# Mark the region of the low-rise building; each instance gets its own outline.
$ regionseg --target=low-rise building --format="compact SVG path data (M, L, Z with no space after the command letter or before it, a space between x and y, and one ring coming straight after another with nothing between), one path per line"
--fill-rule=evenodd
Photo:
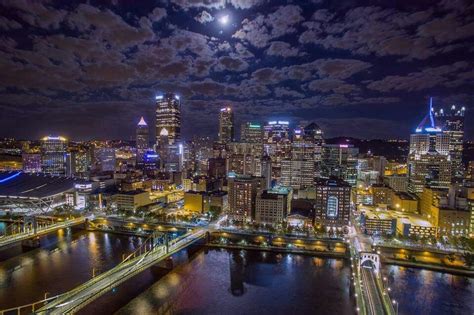
M367 212L361 214L361 224L365 233L371 235L393 235L396 233L397 225L397 219L386 212Z
M223 212L227 208L228 202L227 197L227 193L223 191L208 192L198 191L188 191L184 193L184 209L188 211L196 212L201 213L211 211L218 213Z
M391 208L397 210L404 212L413 213L418 213L418 199L415 195L408 193L403 192L400 192L392 194Z
M381 185L377 184L376 185L372 185L371 189L372 195L372 201L375 206L383 204L383 205L387 205L391 204L392 200L392 196L393 190L389 187L385 185Z
M413 218L409 219L405 218L399 218L397 221L397 229L398 233L406 237L416 236L420 238L433 237L437 237L437 228L425 220L414 220Z
M259 223L272 224L277 224L281 223L285 220L287 216L290 211L291 203L291 195L292 197L291 189L283 187L278 187L271 190L265 190L258 194L256 200L255 222Z
M138 208L146 206L152 203L150 196L150 192L141 190L136 190L134 191L121 192L113 195L113 200L119 210L131 211L135 212Z

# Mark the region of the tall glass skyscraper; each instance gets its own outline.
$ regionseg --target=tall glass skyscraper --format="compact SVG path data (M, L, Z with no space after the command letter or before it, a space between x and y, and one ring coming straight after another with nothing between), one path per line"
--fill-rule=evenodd
M452 180L459 182L462 181L464 173L464 166L462 162L464 133L464 123L465 107L457 107L453 104L449 110L440 109L435 115L437 124L442 130L443 134L447 135L449 139L449 154L452 165Z
M47 136L41 139L41 168L43 173L54 175L66 175L66 155L67 141L65 138L58 136Z
M180 99L178 95L171 93L167 93L163 95L156 96L156 143L158 147L165 145L175 145L181 138L181 118Z
M220 110L219 119L219 128L218 139L220 143L228 143L234 141L234 116L231 108L229 107L225 107Z
M143 117L141 117L136 129L136 147L137 151L136 156L136 160L138 165L143 165L144 161L144 156L148 149L149 145L149 131L148 126Z

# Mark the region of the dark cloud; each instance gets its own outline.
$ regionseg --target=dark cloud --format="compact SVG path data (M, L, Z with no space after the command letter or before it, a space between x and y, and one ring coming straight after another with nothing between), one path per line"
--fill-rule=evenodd
M198 14L195 18L195 20L203 24L210 22L212 22L214 19L214 17L208 12L204 10Z
M177 0L156 5L144 2L133 8L118 2L112 5L71 1L66 4L52 1L0 0L0 67L2 71L0 78L0 129L5 136L27 136L27 131L17 129L20 124L28 125L30 134L50 132L69 133L79 137L116 137L129 138L137 118L143 114L152 122L155 94L169 91L180 93L183 104L183 131L190 133L215 133L218 108L224 104L233 106L238 122L279 117L295 122L319 117L327 134L338 135L346 133L370 137L406 136L413 121L404 121L423 114L427 95L436 96L436 102L469 106L474 100L474 73L472 60L474 56L474 5L466 1L442 1L428 5L422 3L400 4L395 7L387 3L369 1L363 6L352 3L317 1L296 2L257 0ZM226 25L208 22L223 14L229 14L232 22ZM103 127L99 121L105 117L114 122L114 126ZM87 128L79 127L83 121L88 121ZM389 128L399 125L403 128Z
M461 61L452 64L433 68L431 67L426 68L418 72L412 72L406 75L391 75L379 80L370 83L366 86L370 89L376 90L380 92L386 92L394 90L413 91L422 90L435 87L440 85L444 85L448 86L452 85L452 80L456 78L459 71L469 67L469 62Z
M288 43L280 41L275 41L270 44L270 45L266 52L269 55L285 57L291 57L298 56L300 53L298 49L299 48L293 47Z
M242 59L225 56L220 58L218 64L218 71L226 71L224 70L240 72L246 70L248 67L248 63L243 60Z
M258 15L254 20L247 19L243 20L241 29L234 33L233 37L246 41L259 48L266 47L271 39L275 39L287 34L295 32L297 24L304 20L302 14L302 10L299 6L293 5L280 6L275 12L274 12L265 16L263 15Z

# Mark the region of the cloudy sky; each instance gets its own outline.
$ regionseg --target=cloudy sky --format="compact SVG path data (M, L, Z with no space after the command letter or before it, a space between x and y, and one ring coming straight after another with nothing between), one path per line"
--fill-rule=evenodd
M407 137L425 113L428 96L434 96L435 106L456 104L467 106L467 138L474 138L474 5L472 1L342 1L316 0L284 1L248 0L90 1L83 3L71 1L54 1L0 0L0 136L37 138L45 134L58 133L77 139L103 138L130 139L141 114L153 125L154 96L167 90L181 94L184 136L213 135L217 132L217 115L219 107L230 104L234 108L237 122L285 118L295 124L302 120L314 120L320 124L328 136L346 135L369 138ZM221 23L224 16L228 16L228 24Z

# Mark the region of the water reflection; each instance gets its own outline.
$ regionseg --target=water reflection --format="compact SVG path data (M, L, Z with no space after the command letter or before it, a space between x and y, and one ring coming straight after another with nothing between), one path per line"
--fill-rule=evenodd
M384 272L387 277L389 286L392 288L392 297L399 302L399 314L431 314L435 315L442 314L474 314L474 283L472 278L470 278L443 273L420 269L407 268L399 266L388 266Z
M255 251L213 249L200 251L189 263L175 269L119 311L118 314L153 314L169 312L175 314L294 314L329 313L352 314L354 307L348 293L349 268L343 260L339 260L329 259L298 255L267 253Z
M45 292L51 296L62 293L90 279L94 267L98 273L115 266L122 258L122 253L130 253L141 243L141 239L137 237L116 235L97 232L91 232L81 231L73 234L70 230L60 230L56 233L50 234L41 238L41 248L23 252L20 245L0 251L0 304L2 309L29 303L42 299Z

